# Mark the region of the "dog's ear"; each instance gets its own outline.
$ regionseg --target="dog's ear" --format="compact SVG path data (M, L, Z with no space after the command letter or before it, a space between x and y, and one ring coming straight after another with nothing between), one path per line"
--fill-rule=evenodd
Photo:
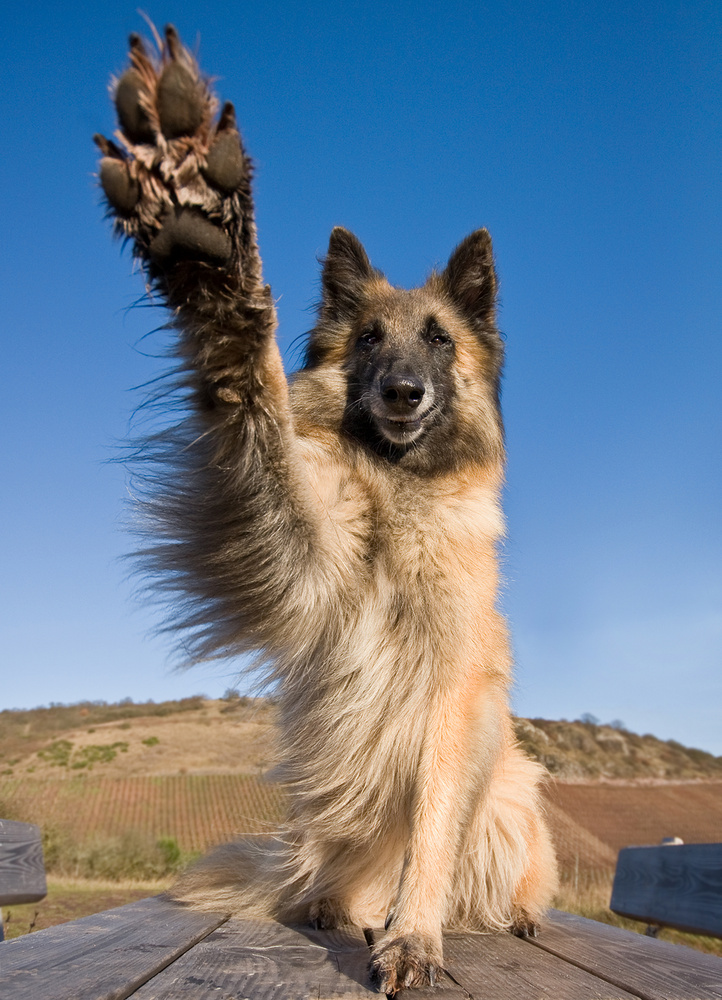
M353 315L357 309L362 296L363 287L366 281L380 274L371 265L361 242L349 231L342 227L335 227L331 233L328 251L323 264L322 279L323 295L321 305L322 318L327 321L342 320Z
M479 229L465 238L452 253L446 268L441 277L448 293L463 315L475 325L484 326L494 325L497 287L497 280L494 264L491 236L486 229Z

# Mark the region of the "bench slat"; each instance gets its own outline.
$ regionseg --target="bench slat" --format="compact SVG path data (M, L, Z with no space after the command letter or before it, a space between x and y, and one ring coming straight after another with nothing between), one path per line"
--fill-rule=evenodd
M131 996L136 1000L202 1000L224 996L244 996L259 1000L313 1000L370 997L366 976L368 949L360 932L319 932L264 922L233 920L221 927L224 916L198 913L156 897L34 934L5 944L0 952L0 995L22 1000L123 1000ZM437 990L414 991L414 997L462 1000L470 994L490 1000L631 1000L632 996L648 1000L720 1000L722 996L722 960L554 910L539 939L528 943L503 934L446 934L445 966L460 986L445 977Z
M21 1000L124 1000L144 983L225 921L225 915L199 913L157 897L153 897L21 937L0 945L0 996Z
M525 941L505 933L482 934L450 932L445 937L445 966L464 990L456 988L454 994L455 1000L465 1000L466 995L485 1000L599 1000L637 1000L636 995L620 987L610 985L596 976L540 949L533 948ZM438 993L425 989L422 994L430 1000ZM408 994L408 1000L415 1000L417 993Z
M324 932L291 927L268 921L232 919L134 994L133 1000L203 1000L221 997L250 997L254 1000L321 1000L332 997L379 997L367 987L366 979L369 951L361 932L354 929Z
M632 847L623 849L619 853L610 906L613 911L631 918L678 928L682 930L722 937L722 844L685 844L650 847Z
M42 851L42 841L40 828L33 824L0 819L0 906L8 906L39 901L45 897L47 890Z
M645 1000L722 1000L722 958L702 953L681 945L676 945L564 912L552 910L538 938L531 940L532 944L579 966L609 982L620 985Z

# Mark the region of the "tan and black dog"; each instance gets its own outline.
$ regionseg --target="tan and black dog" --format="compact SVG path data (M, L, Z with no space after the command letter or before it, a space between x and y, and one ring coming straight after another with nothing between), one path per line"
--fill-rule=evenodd
M143 565L166 591L193 659L252 653L277 684L280 707L281 777L290 792L288 824L275 839L239 841L212 853L176 885L175 896L199 906L332 925L387 926L371 957L371 979L384 993L433 982L442 962L442 927L459 926L533 933L555 887L556 865L538 799L542 769L522 755L514 740L508 704L511 665L506 625L497 608L497 546L505 528L499 502L505 456L498 390L504 350L495 322L496 276L488 231L476 230L454 250L446 268L409 292L392 286L372 267L360 242L344 228L333 229L322 273L323 295L302 368L287 382L274 336L276 316L269 286L263 285L250 190L250 170L230 103L221 109L193 59L170 27L155 56L133 35L128 69L113 86L120 127L116 144L100 136L100 179L119 234L130 237L153 290L167 302L177 334L176 400L185 412L181 422L144 443L151 486L145 504L151 535Z

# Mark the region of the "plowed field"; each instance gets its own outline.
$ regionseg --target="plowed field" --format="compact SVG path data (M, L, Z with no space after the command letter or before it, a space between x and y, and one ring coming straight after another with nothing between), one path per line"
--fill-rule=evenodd
M174 775L118 778L86 775L58 780L47 778L0 778L0 812L25 820L66 829L78 842L96 835L117 835L132 830L155 837L173 836L183 851L200 850L239 834L264 832L279 822L283 814L283 791L276 786L252 775L209 774L205 775ZM656 844L665 836L679 836L687 843L718 841L722 830L722 782L650 785L550 784L547 790L547 811L563 871L610 872L620 847L632 844Z

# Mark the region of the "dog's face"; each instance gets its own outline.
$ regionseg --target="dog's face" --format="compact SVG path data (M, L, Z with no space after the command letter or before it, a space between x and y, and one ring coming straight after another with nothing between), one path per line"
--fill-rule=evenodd
M455 354L455 344L452 336L445 328L432 303L418 302L419 296L381 288L360 311L354 322L354 336L346 363L349 388L344 426L357 437L374 439L379 443L385 442L405 450L418 442L434 426L448 420L454 389L453 367Z
M311 335L306 368L329 366L343 373L345 388L342 431L387 460L420 470L437 470L453 459L501 455L502 433L497 394L504 351L495 324L496 281L490 239L485 229L472 234L454 251L444 272L434 273L424 286L408 291L392 287L370 264L361 243L348 230L334 229L323 271L323 294L318 325Z

